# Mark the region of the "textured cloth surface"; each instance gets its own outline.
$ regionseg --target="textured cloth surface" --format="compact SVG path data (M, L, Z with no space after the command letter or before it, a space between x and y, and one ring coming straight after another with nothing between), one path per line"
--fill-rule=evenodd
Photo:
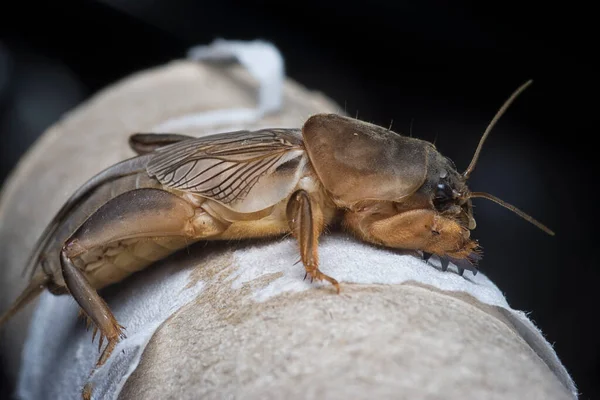
M458 276L452 266L447 273L410 255L359 243L345 235L325 235L319 248L322 270L342 282L342 294L338 297L328 285L305 282L295 242L289 238L247 243L197 244L101 292L119 321L127 328L128 338L120 344L107 364L94 375L94 398L111 398L120 392L122 398L278 398L467 398L505 398L564 399L574 397L575 387L552 349L524 314L511 309L500 290L482 274ZM72 191L100 169L132 155L126 144L129 133L152 130L168 121L193 121L187 116L210 110L259 108L255 100L256 84L250 75L235 67L219 68L180 61L135 75L103 91L50 129L26 156L4 190L0 211L0 245L1 277L0 306L3 311L24 285L19 273L40 231ZM11 323L1 342L3 355L15 373L20 370L19 391L23 398L77 398L98 356L97 346L78 318L74 300L44 293L34 313L20 367L19 359L32 306ZM288 80L283 87L280 111L262 115L259 121L244 120L235 125L223 123L179 125L178 132L196 135L245 127L299 127L311 113L340 112L339 107L316 93L310 93ZM40 194L45 200L44 207L39 207Z
M319 247L322 271L342 281L343 295L337 296L329 285L306 282L302 265L293 265L298 256L297 244L290 239L244 244L199 244L106 291L104 296L130 336L119 344L108 363L93 376L95 398L109 399L121 390L159 324L181 305L187 306L167 321L146 353L146 359L128 384L122 398L274 398L348 398L368 398L375 393L386 398L401 392L401 398L414 398L421 394L467 399L509 398L569 399L568 377L535 327L521 314L509 309L500 291L483 275L461 277L453 272L444 272L410 255L404 255L357 242L341 234L324 236ZM77 398L98 353L82 323L76 324L77 308L71 299L46 294L34 317L35 322L25 356L24 373L19 385L23 399ZM543 344L536 353L527 341L529 336ZM471 296L469 302L456 298L456 292ZM58 319L64 323L61 329L53 329Z

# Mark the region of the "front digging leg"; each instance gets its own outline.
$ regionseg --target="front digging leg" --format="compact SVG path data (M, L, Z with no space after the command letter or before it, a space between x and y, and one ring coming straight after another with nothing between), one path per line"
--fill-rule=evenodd
M340 291L339 283L333 278L321 272L318 268L319 261L318 254L318 239L323 229L323 217L318 206L314 206L308 193L303 190L297 190L291 197L287 206L287 216L292 235L299 241L301 259L308 275L313 279L320 280L325 280L331 283L336 289L338 294Z
M393 248L422 251L425 261L434 254L440 257L442 264L442 269L446 270L450 261L457 265L460 275L466 269L477 272L476 262L480 257L480 250L477 242L469 238L469 231L454 220L442 216L432 210L424 209L411 210L399 213L390 211L383 207L379 209L365 209L358 212L348 213L344 221L345 225L362 239L369 242Z

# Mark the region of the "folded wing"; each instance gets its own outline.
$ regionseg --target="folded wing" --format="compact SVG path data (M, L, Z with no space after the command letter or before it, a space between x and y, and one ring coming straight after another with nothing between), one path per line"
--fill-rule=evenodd
M306 160L300 130L296 129L265 129L254 131L239 131L186 140L158 149L147 165L147 172L158 180L167 188L196 194L216 201L237 212L250 213L266 209L282 200L291 193L300 178Z

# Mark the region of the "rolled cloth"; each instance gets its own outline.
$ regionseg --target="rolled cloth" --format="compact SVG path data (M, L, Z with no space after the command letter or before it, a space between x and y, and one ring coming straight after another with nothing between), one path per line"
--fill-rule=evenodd
M119 343L108 362L92 375L93 399L194 399L198 398L299 399L385 398L468 399L576 399L577 388L552 348L525 313L512 309L500 290L483 273L458 275L453 265L444 273L436 260L426 263L413 255L364 244L340 231L323 234L319 246L321 271L341 281L341 295L337 295L330 284L305 281L297 244L291 237L233 242L199 242L100 292L121 325L126 327L127 338ZM21 161L4 187L0 209L0 311L4 311L26 284L20 273L38 235L70 194L99 170L133 155L126 142L132 132L170 131L196 136L237 129L300 127L309 114L344 111L321 94L309 91L285 77L278 51L262 42L217 42L190 52L190 59L176 61L126 78L94 96L51 127ZM2 332L1 349L4 363L16 385L19 399L78 399L100 352L77 314L79 309L71 297L43 293L39 300L14 318ZM212 63L233 56L245 66Z

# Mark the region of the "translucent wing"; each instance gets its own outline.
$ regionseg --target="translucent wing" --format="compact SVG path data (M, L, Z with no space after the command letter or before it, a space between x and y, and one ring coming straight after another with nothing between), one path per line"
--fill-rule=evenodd
M255 131L241 131L219 134L182 141L156 150L155 154L147 165L147 172L169 188L197 194L214 200L235 211L246 213L259 211L278 203L291 193L301 175L302 167L306 161L300 129L267 129Z

